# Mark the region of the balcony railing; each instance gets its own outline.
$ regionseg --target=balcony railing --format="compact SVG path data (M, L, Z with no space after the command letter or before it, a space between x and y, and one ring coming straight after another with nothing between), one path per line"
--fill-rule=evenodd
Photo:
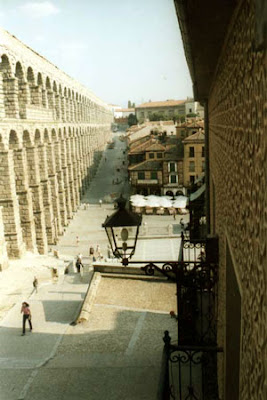
M159 386L158 399L173 399L184 400L188 399L201 400L213 400L218 399L217 376L217 353L223 350L217 346L216 338L218 265L217 260L206 253L208 240L204 240L191 242L183 234L179 255L179 261L175 263L165 263L162 267L163 273L171 279L176 281L177 287L177 307L178 337L173 340L169 336L168 331L165 331L161 378ZM154 269L159 269L154 264L146 267L146 273L152 274Z

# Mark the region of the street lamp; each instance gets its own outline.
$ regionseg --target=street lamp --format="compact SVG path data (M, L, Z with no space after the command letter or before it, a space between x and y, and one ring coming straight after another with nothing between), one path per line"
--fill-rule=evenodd
M122 260L123 265L128 265L128 260L131 258L135 251L139 228L142 222L142 216L138 214L132 212L126 209L126 201L122 196L116 200L118 206L118 210L111 215L107 217L105 221L102 225L105 229L113 253L115 257Z

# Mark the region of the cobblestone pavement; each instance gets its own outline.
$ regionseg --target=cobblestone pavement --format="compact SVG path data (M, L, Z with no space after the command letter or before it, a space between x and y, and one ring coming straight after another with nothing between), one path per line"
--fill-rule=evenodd
M85 323L74 326L69 325L76 317L86 293L88 285L88 276L81 277L70 269L69 274L64 276L65 267L80 252L87 257L90 245L100 244L102 254L106 257L107 238L101 225L107 215L114 211L112 204L99 204L99 198L103 199L110 193L128 193L129 188L122 178L119 184L113 184L111 178L123 177L123 171L116 171L119 158L126 144L116 137L115 148L106 150L98 170L96 178L76 214L57 245L51 249L51 254L47 256L28 254L23 259L12 262L9 269L1 273L0 282L1 317L0 340L0 400L77 400L90 399L94 400L131 399L155 399L159 374L163 344L162 339L164 330L168 329L174 339L178 333L175 321L169 317L169 310L176 310L175 285L161 281L151 282L144 280L119 279L102 277L97 292L89 320ZM135 259L177 259L179 242L177 238L145 239L138 242ZM33 332L21 337L21 324L20 305L25 299L30 303L33 316ZM170 216L145 216L145 221L152 226L165 226L174 222ZM32 294L32 281L35 274L39 280L38 293ZM59 278L55 283L51 277L51 267L58 268ZM54 250L58 250L59 258L52 256Z

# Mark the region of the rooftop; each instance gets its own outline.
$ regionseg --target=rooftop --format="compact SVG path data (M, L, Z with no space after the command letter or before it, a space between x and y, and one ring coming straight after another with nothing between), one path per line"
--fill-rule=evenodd
M136 109L141 108L166 107L172 107L184 104L187 101L185 100L169 100L165 101L149 102L148 102L137 106Z
M161 169L162 167L162 161L151 160L147 160L147 161L142 162L139 164L128 168L130 172L131 171L157 171Z
M200 142L204 142L205 138L205 136L203 132L204 131L199 130L199 131L189 136L185 139L184 138L183 143Z

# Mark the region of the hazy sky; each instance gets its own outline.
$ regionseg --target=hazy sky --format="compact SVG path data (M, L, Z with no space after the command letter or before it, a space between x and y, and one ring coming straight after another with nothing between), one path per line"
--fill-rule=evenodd
M150 100L183 99L192 95L191 81L185 60L178 23L174 7L173 0L53 0L49 1L5 0L0 0L0 25L23 42L42 55L72 77L78 80L106 102L126 106L128 98L137 104Z

